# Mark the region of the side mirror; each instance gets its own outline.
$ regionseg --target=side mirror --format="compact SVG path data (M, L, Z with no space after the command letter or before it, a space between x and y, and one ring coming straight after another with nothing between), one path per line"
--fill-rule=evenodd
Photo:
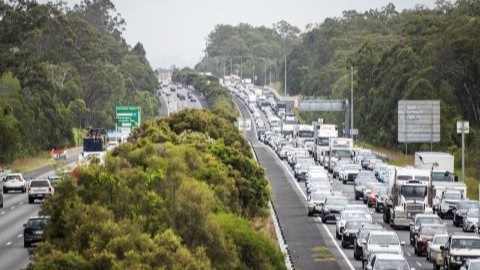
M27 224L25 224L27 223L23 224L23 227L26 227Z
M400 243L402 247L403 246L405 245L405 241L401 241Z
M412 221L410 221L409 226L412 226L410 227L414 226L414 222Z

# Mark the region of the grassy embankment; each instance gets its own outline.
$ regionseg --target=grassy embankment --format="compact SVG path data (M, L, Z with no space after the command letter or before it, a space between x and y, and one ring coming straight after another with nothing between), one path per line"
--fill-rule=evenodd
M52 159L50 155L50 151L42 151L34 156L17 159L7 166L7 168L15 172L21 172L23 173L33 171L49 165L53 165L54 167L59 164ZM71 131L73 132L75 145L71 147L77 147L82 145L82 139L86 134L87 130L75 128Z

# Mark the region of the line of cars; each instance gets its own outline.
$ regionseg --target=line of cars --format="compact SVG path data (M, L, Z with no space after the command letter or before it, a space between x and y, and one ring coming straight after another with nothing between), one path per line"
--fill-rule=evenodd
M261 125L257 138L273 149L279 157L290 165L296 179L305 182L305 187L308 197L307 216L318 215L324 224L333 221L336 225L336 237L340 242L343 248L353 247L354 258L362 261L363 269L386 269L384 264L400 266L391 269L409 269L408 263L404 256L402 248L405 243L400 240L396 232L384 228L382 224L373 223L371 209L378 213L383 212L386 206L387 192L387 184L391 176L393 167L385 163L369 150L363 149L355 149L355 155L337 161L330 172L334 179L338 178L341 183L346 184L353 181L355 201L361 201L365 204L355 204L341 193L332 189L332 180L325 164L319 164L314 162L307 148L292 145L290 140L266 126ZM434 269L438 269L442 267L446 270L455 269L477 269L480 256L480 239L477 235L478 229L478 202L466 200L461 192L446 189L436 198L439 200L436 214L432 213L412 215L410 224L405 223L410 230L410 243L413 247L416 256L425 256L427 260L431 262ZM444 219L452 217L454 226L464 226L464 231L477 232L470 235L449 233Z
M43 179L34 179L26 180L21 173L11 173L6 175L2 180L2 193L0 207L3 207L3 193L9 193L12 191L20 191L20 195L27 193L29 204L33 204L37 200L42 200L49 196L53 196L55 191L55 187L62 178L57 176L54 176ZM43 234L49 219L48 217L42 216L34 216L29 218L25 224L23 224L24 229L23 232L24 247L29 247L33 244L44 240Z

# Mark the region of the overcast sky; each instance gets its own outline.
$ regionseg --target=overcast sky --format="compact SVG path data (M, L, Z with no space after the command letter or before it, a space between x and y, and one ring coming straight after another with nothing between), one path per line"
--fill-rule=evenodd
M133 46L139 41L143 44L147 53L147 57L153 68L162 67L168 67L173 64L181 67L187 65L192 66L202 58L205 47L205 39L217 24L225 24L236 25L243 22L256 26L263 25L269 27L280 20L284 20L298 27L303 31L307 24L321 23L325 18L341 16L343 10L352 10L363 11L382 7L391 2L396 6L397 11L413 8L418 4L433 8L435 0L278 0L163 0L110 0L127 23L124 36L129 44ZM66 0L69 6L82 2L79 0ZM43 3L49 0L38 0Z

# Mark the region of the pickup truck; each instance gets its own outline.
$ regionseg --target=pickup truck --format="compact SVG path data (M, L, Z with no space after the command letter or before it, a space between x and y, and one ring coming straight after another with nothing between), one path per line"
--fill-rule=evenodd
M43 199L47 196L52 196L54 193L54 188L53 186L48 179L36 179L31 181L30 181L28 189L28 200L29 204L30 204L34 203L35 199Z
M454 234L449 236L447 243L444 245L440 246L444 259L444 269L449 270L458 270L469 259L473 259L480 258L480 238L475 235L458 235Z

